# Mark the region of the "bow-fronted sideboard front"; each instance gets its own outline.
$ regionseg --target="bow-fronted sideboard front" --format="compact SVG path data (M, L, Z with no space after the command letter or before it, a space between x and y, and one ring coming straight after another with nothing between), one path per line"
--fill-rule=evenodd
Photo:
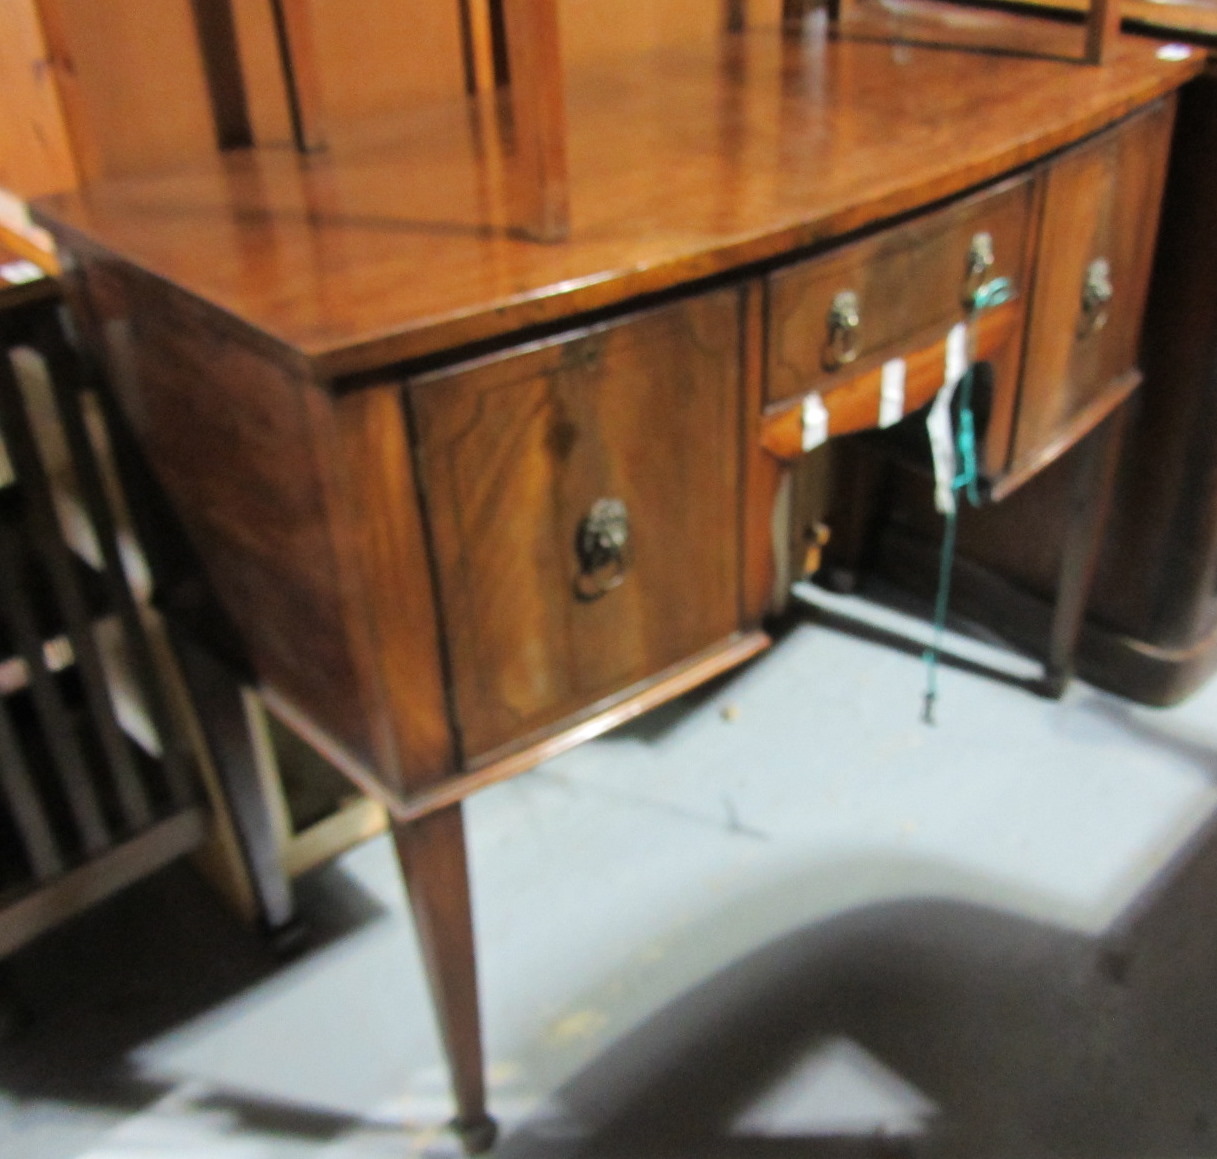
M427 108L318 156L266 149L233 153L202 169L100 184L39 204L38 219L57 236L78 320L274 711L388 805L453 1072L461 1124L472 1147L488 1143L460 800L763 651L766 617L783 605L789 572L782 516L788 466L833 435L880 426L931 401L958 358L988 365L991 387L981 466L992 495L1008 491L1104 420L1137 385L1136 349L1177 89L1202 62L1160 58L1153 43L1120 38L1103 66L1078 64L1082 29L1052 22L895 4L792 39L762 28L634 56L568 78L570 237L545 245L515 235L481 105Z

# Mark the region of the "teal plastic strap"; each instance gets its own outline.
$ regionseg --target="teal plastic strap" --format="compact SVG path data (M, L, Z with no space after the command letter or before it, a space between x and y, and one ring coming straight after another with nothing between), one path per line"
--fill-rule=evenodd
M934 630L931 644L922 655L928 671L922 718L926 724L935 724L934 714L938 692L938 661L946 623L956 543L958 501L945 517L945 527L940 557L938 583L934 614ZM965 497L972 506L979 506L978 469L972 396L974 369L970 367L958 385L958 424L955 434L957 461L961 469L952 482L952 489L958 498Z
M1000 305L1011 300L1014 296L1014 288L1011 279L1004 277L999 277L988 282L979 287L972 298L971 309L975 313Z

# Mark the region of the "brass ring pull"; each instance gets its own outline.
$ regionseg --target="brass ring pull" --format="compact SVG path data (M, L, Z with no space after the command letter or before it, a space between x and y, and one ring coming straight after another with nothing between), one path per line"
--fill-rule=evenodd
M1109 261L1104 258L1096 258L1087 268L1081 299L1081 314L1078 330L1079 336L1083 337L1101 330L1108 320L1108 306L1114 294Z
M827 318L828 336L822 360L825 370L834 370L855 361L859 353L860 310L857 295L852 291L842 291L833 298Z
M625 503L618 499L604 498L595 502L576 530L575 549L579 569L574 580L574 593L579 600L587 602L600 598L623 583L629 562L629 520Z
M976 308L978 294L985 282L988 273L995 263L995 256L992 235L987 232L978 232L972 236L968 251L962 296L962 304L970 310Z

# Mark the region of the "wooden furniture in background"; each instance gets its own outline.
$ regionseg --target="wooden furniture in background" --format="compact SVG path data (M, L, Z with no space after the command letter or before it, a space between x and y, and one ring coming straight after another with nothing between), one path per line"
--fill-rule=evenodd
M1085 51L1085 59L1092 64L1102 63L1107 57L1120 26L1120 0L1091 0L1087 10L1087 31Z
M297 48L295 74L304 101L302 129L315 124L313 146L325 138L341 142L365 120L433 102L453 100L466 90L491 93L507 81L506 41L503 0L426 0L405 6L398 0L360 0L357 7L296 0L107 0L3 0L0 17L0 186L20 199L76 187L84 180L169 169L209 156L218 148L286 144L293 140L292 93L283 72L281 36L291 25L310 46ZM607 22L599 0L566 0L562 7L564 56L570 68L608 57L626 45L673 45L717 35L725 15L705 0L653 0L645 5L621 5ZM776 26L782 0L740 0L751 26Z
M154 9L117 0L85 10L71 0L8 0L0 9L0 184L25 196L75 186L90 178L172 166L259 139L268 143L288 140L288 109L280 76L271 6L263 0L173 0ZM255 757L275 857L264 859L269 885L253 890L215 779L209 779L212 836L200 852L210 876L244 914L282 926L291 914L287 903L267 907L267 891L286 900L288 880L386 824L381 807L338 783L328 766L267 721L257 697L248 689L241 699L241 717L260 738ZM345 117L374 110L376 104L456 95L461 73L455 50L455 22L445 23L446 5L432 4L403 24L400 5L369 0L346 38L334 36L329 20L322 24L321 66L339 95L332 111L340 135ZM48 243L11 234L24 229L22 207L0 192L0 230L22 253L53 269ZM375 84L351 85L366 37L382 47ZM390 52L409 49L419 56L403 71L383 68ZM64 501L58 475L53 481L62 512L81 501L75 491ZM130 46L155 43L159 51L130 57Z
M784 458L765 448L776 410L800 398L802 450L831 433L838 402L881 362L921 356L974 316L971 252L977 231L1011 239L1012 299L987 338L1004 418L991 429L994 476L1040 457L1039 439L1060 440L1115 408L1137 379L1130 347L1083 309L1091 253L1080 245L1053 248L1068 206L1133 203L1152 216L1176 89L1201 63L1158 60L1152 46L1122 39L1102 67L1069 65L1085 29L986 15L977 35L1021 48L1007 55L890 45L893 17L859 11L841 38L812 27L813 43L745 32L619 55L568 77L570 237L542 246L517 237L509 212L485 194L490 158L463 102L425 109L365 138L304 159L283 151L236 152L191 171L107 184L40 203L37 214L62 245L76 317L109 370L123 410L275 712L384 804L390 815L453 1075L461 1131L474 1150L494 1137L485 1106L461 798L757 654L769 641L761 621L785 602ZM811 304L827 270L839 271L879 339L822 371L834 324ZM1120 268L1110 309L1135 311L1143 293L1143 252L1116 239L1108 261ZM938 9L913 4L893 22L933 39ZM196 577L179 576L167 598L183 613L203 605ZM907 327L900 318L924 297L928 308ZM1067 368L1068 383L1031 379Z
M128 520L128 500L117 480L104 405L61 328L58 284L0 246L0 328L4 343L0 405L0 581L3 597L0 625L0 820L5 855L0 860L0 957L102 897L188 852L241 913L283 929L291 920L289 880L385 826L385 814L293 736L274 724L251 691L241 692L241 733L254 737L255 776L237 787L258 789L261 812L271 815L272 872L282 904L274 911L242 852L241 812L225 794L224 764L212 765L194 733L194 715L166 641L163 620L154 608L144 552Z
M1186 42L1201 46L1217 32L1217 4L1212 0L1121 0L1118 6L1122 24L1128 30L1150 34L1159 39L1172 39L1178 37ZM1088 10L1088 0L1011 0L1011 7L1017 6L1023 10L1038 10L1048 13L1079 13ZM999 7L1003 0L993 0Z
M207 829L189 757L163 688L148 627L126 573L112 501L95 448L96 430L79 364L61 328L54 282L0 247L0 692L0 957L104 896L201 844ZM69 537L51 476L70 472L81 504Z

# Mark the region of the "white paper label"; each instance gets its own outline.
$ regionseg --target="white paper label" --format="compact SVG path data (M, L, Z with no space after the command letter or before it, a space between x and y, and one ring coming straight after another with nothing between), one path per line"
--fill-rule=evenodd
M904 413L906 366L904 359L898 358L887 361L882 365L878 422L880 428L886 428L900 421Z
M956 389L967 370L967 332L965 323L957 323L948 333L945 353L944 382L927 416L927 428L934 466L936 509L943 515L954 513L956 507L953 485L957 472L954 432L951 417L951 406Z
M1192 50L1188 45L1180 43L1172 43L1161 46L1156 53L1157 59L1169 62L1181 62L1189 59L1192 54Z
M967 337L967 325L961 322L953 326L947 336L945 353L944 386L952 388L961 380L968 368Z
M43 270L33 262L22 259L0 265L0 277L11 284L23 284L39 280L47 276Z
M933 461L935 482L934 496L936 509L944 515L954 512L955 502L952 484L956 474L956 464L954 438L950 409L955 390L955 384L941 388L927 416L926 424Z
M821 397L817 392L804 397L802 411L802 447L804 451L809 451L825 443L829 436L829 413Z

